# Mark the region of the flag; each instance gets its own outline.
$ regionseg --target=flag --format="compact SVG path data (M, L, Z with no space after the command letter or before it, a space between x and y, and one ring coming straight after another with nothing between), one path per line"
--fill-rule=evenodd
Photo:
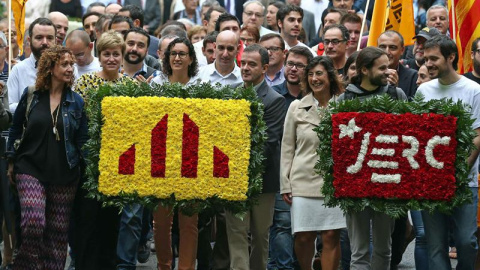
M26 2L29 0L11 0L12 10L14 17L15 21L15 25L17 32L17 41L20 51L20 55L23 51L23 42L25 30L25 18Z
M394 30L398 32L403 36L405 46L411 45L414 43L413 38L415 35L415 29L413 9L413 0L377 0L375 3L368 40L368 46L377 46L377 40L381 33L388 30Z
M461 74L472 70L471 47L473 40L480 36L480 0L449 0L448 5L450 21L450 30L451 38L456 42L459 54L458 71Z

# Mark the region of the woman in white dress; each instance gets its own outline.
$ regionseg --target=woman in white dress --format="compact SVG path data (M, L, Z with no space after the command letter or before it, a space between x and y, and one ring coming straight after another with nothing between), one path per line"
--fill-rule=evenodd
M321 234L323 245L321 264L323 270L334 270L338 269L340 258L340 229L346 227L345 218L340 208L328 208L324 206L324 196L321 192L323 181L322 177L315 173L314 166L318 159L316 151L319 145L319 139L313 129L318 126L321 120L321 112L328 107L328 102L342 92L342 86L331 59L327 57L321 56L313 59L307 66L305 72L305 96L300 100L295 100L289 107L285 120L281 154L281 193L285 201L291 205L292 225L292 231L295 236L294 244L295 252L301 269L311 269L312 261L315 251L315 241L317 234Z

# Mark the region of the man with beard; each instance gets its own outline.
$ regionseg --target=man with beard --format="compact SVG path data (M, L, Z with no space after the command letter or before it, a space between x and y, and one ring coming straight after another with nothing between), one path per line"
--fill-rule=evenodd
M376 211L367 206L364 210L352 213L346 213L346 219L349 239L352 253L350 266L352 270L363 269L370 269L374 270L387 269L390 264L391 254L391 246L392 242L391 237L394 227L395 220L387 215L383 213ZM392 71L388 68L389 64L389 59L386 52L376 47L365 47L358 55L356 62L357 73L351 80L352 83L348 85L345 92L338 98L338 102L357 98L361 101L380 95L387 94L394 99L399 100L406 100L407 98L405 94L401 89L394 86L388 85L388 77ZM373 246L373 251L369 252L370 242L370 231L375 239ZM369 254L372 254L371 259Z
M480 146L480 85L456 73L458 58L458 50L456 44L451 39L444 35L439 35L425 42L425 64L428 70L429 76L432 80L419 86L417 95L423 95L424 101L437 100L445 98L451 99L455 102L460 101L471 109L472 128L475 132L476 136L473 141L475 148L470 154L467 161L471 169L468 176L471 193L471 202L456 207L448 214L437 211L421 211L424 224L429 262L429 269L453 269L448 254L449 244L449 234L453 236L458 256L456 269L475 269L475 262L478 248L476 235L477 227L478 178L478 157Z
M8 90L9 106L12 113L16 110L18 103L25 88L31 85L34 85L37 77L36 63L44 51L51 46L55 45L56 29L52 21L46 18L38 18L31 23L29 29L30 36L28 38L31 48L32 53L31 53L30 57L15 65L11 71L7 82Z
M76 61L74 66L78 72L78 76L91 72L101 70L100 64L97 58L92 55L93 44L90 40L89 35L85 31L81 30L74 30L66 37L66 47L70 49L75 57Z
M117 254L118 260L117 269L121 270L134 269L138 260L141 264L149 260L150 251L147 245L147 237L148 229L142 232L142 226L147 225L142 221L150 219L143 216L150 215L149 211L139 204L129 204L124 207L122 211L119 229L117 249ZM144 62L150 41L150 37L147 31L138 27L131 28L124 34L124 38L126 46L124 57L123 71L124 75L137 79L139 81L147 83L160 72L148 66Z
M404 60L404 64L408 67L415 70L419 70L420 66L422 66L424 62L424 45L426 41L432 38L437 35L441 34L437 29L433 27L429 28L430 27L426 27L419 31L419 32L415 37L414 35L415 42L413 46L413 50L414 58L410 59Z
M253 87L256 92L258 97L264 105L264 114L263 118L267 127L267 140L264 145L265 153L265 171L263 175L262 193L258 195L258 203L251 208L242 219L228 211L226 213L228 244L230 252L230 269L242 270L257 269L266 269L268 254L268 236L273 217L273 209L275 201L275 194L279 191L280 155L280 146L286 110L285 109L285 99L279 94L270 88L265 81L264 76L268 68L269 58L268 53L266 49L257 44L253 44L246 47L241 59L241 72L245 87ZM251 250L250 252L248 235L249 231L251 234Z
M60 12L55 11L48 14L48 19L50 19L53 23L56 29L56 44L62 46L69 28L69 24L67 16Z
M473 71L468 73L465 73L464 76L480 84L480 37L475 39L472 43L471 50L471 55L473 63Z
M262 47L266 48L269 54L269 66L267 71L265 75L265 79L268 85L272 87L272 86L280 84L285 80L284 71L285 50L285 43L281 36L277 34L268 34L260 38L259 42Z
M87 12L82 18L82 24L85 31L89 35L91 43L92 41L93 43L96 39L95 25L99 18L100 18L101 14L97 12Z
M270 229L269 242L269 261L266 269L294 269L294 263L295 259L294 254L293 237L291 231L291 224L290 207L282 198L281 193L276 193L275 198L273 223ZM286 53L285 68L285 74L284 72L285 81L271 88L277 92L285 98L285 112L291 104L295 99L302 99L301 88L301 81L303 80L305 68L314 57L308 48L298 46L291 49Z

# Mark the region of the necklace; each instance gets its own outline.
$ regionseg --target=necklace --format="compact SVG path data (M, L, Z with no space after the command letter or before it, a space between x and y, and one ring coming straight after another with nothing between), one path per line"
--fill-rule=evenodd
M56 127L57 125L58 117L60 109L60 103L57 107L57 112L55 117L54 118L54 113L51 114L53 125L53 134L57 135L56 136L56 140L59 141L60 141L60 138L57 127Z

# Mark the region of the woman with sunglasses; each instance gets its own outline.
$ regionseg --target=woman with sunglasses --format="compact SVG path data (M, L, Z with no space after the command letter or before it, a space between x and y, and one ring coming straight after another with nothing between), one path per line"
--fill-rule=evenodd
M176 38L168 45L163 62L163 73L152 80L152 86L168 83L179 83L186 86L198 84L202 81L196 76L198 72L196 55L193 47L190 41L185 38ZM174 213L174 209L159 204L153 215L154 220L153 225L154 237L158 262L157 268L160 270L172 270L172 261L171 232ZM195 265L197 252L198 226L198 214L188 216L181 213L182 209L179 209L178 217L179 227L179 251L178 270L195 269Z

